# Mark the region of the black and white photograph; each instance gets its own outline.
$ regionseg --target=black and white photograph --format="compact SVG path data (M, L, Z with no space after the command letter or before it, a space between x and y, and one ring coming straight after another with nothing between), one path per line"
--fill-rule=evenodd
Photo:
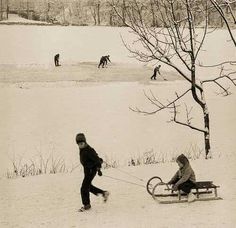
M0 228L183 228L236 228L236 45L236 0L0 0L0 199Z

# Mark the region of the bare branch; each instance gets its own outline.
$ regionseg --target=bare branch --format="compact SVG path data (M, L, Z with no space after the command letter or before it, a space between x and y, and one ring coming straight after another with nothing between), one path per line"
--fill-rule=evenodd
M179 100L185 96L191 89L188 89L188 90L181 94L180 97L178 94L177 98L171 101L167 101L169 102L166 104L164 104L157 99L152 92L151 90L151 93L152 97L150 97L145 93L144 93L146 98L148 99L151 104L157 107L157 109L153 111L150 111L150 112L142 110L136 107L134 108L129 107L129 109L135 112L147 115L151 115L155 114L160 111L164 109L174 108L172 106L172 105Z
M211 67L211 68L224 65L225 64L236 65L236 61L225 61L223 62L211 65L203 65L203 64L199 62L199 66L204 67Z
M178 124L188 127L194 130L196 130L200 132L205 133L206 131L202 129L191 125L187 119L187 123L179 121L178 119L177 121L177 112L178 114L177 109L175 103L173 105L173 113L174 115L172 121L173 121Z

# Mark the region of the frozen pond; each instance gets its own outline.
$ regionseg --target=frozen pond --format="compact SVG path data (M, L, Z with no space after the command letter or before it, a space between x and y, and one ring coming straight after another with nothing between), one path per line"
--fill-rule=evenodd
M0 64L14 64L18 65L25 64L42 64L47 65L52 63L52 57L56 53L60 53L62 62L68 64L82 62L97 62L101 55L110 54L113 62L134 63L138 62L134 59L129 58L130 54L123 45L121 38L121 35L126 43L131 44L134 37L127 28L97 27L77 27L71 26L67 27L59 26L14 26L0 25ZM235 58L236 54L235 50L232 50L233 45L229 41L229 36L227 30L223 30L219 29L214 32L209 34L204 46L203 51L200 56L200 61L206 64L210 64L215 63L221 60L227 60ZM202 33L202 29L198 29L198 33ZM236 32L234 29L233 31L234 35Z

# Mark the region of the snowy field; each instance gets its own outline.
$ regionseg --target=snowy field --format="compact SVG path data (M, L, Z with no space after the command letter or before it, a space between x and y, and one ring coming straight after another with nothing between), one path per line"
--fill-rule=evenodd
M160 205L149 196L144 187L147 180L154 175L161 176L164 181L168 181L178 167L175 163L168 162L154 165L127 167L128 159L140 157L146 152L152 150L167 159L188 151L191 146L203 149L203 135L180 126L168 122L171 113L164 112L151 116L144 116L130 111L128 107L152 108L145 99L143 93L152 90L154 94L165 101L172 98L175 91L182 91L188 85L171 70L162 65L161 71L168 82L160 78L155 82L150 82L153 64L144 65L130 58L120 39L120 33L130 41L132 37L125 28L81 27L63 27L9 26L1 25L0 30L0 57L0 109L1 113L0 124L0 174L4 173L11 166L10 161L11 157L27 159L35 158L39 154L47 155L52 152L56 157L63 157L68 165L72 163L79 163L78 150L74 140L76 133L83 132L87 135L88 143L95 148L101 157L118 161L121 169L144 180L140 181L115 169L107 169L103 171L104 175L129 181L140 185L134 185L104 177L96 177L93 183L112 192L109 200L105 205L100 198L92 197L92 210L87 213L79 214L75 211L81 206L80 195L80 185L83 177L80 167L72 173L40 176L9 180L4 178L0 179L0 227L93 227L145 228L154 227L236 227L236 199L236 144L235 140L236 122L236 88L231 87L232 95L228 97L220 97L215 94L215 87L209 86L206 94L211 118L211 137L213 159L204 160L202 155L199 159L191 161L198 180L212 180L221 187L218 194L225 199L220 201L196 202L190 204ZM209 38L202 54L202 61L206 64L232 59L236 54L229 42L222 42L227 35L226 31L220 30ZM110 53L112 62L104 69L97 69L99 56ZM194 124L201 125L201 113L197 106L193 106ZM60 53L62 66L57 68L53 67L52 56L56 53ZM203 77L211 76L212 71L199 69L198 73ZM185 101L190 105L192 97L187 97Z

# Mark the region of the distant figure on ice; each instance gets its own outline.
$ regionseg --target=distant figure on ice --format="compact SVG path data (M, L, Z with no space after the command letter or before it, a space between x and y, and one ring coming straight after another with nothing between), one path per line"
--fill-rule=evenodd
M58 54L57 53L54 57L54 60L55 66L60 66L59 63L59 59L60 55Z
M151 81L152 79L156 80L157 71L160 76L160 69L161 65L159 65L154 68L154 72L152 76L151 77Z
M173 191L181 190L186 193L188 194L188 202L191 202L195 200L195 197L191 190L195 185L196 181L195 174L193 170L190 165L189 161L185 155L183 154L182 154L177 157L176 161L179 167L179 169L169 182L166 184L173 185L172 187Z
M90 196L89 194L90 192L96 195L96 196L101 195L103 198L104 202L106 202L108 198L110 192L102 190L92 185L92 181L96 175L97 172L99 176L102 176L101 167L102 162L103 164L103 160L99 157L94 149L87 144L85 136L83 133L80 133L76 135L76 142L79 147L80 153L80 161L83 167L84 171L84 177L81 188L81 195L83 206L78 212L82 212L90 209L91 207L90 200Z
M133 167L134 166L136 165L134 159L131 159L131 163Z
M100 59L100 61L98 67L99 68L100 68L101 64L103 69L105 65L106 66L109 60L109 62L111 62L109 58L110 58L110 55L106 55L108 56L102 56Z

